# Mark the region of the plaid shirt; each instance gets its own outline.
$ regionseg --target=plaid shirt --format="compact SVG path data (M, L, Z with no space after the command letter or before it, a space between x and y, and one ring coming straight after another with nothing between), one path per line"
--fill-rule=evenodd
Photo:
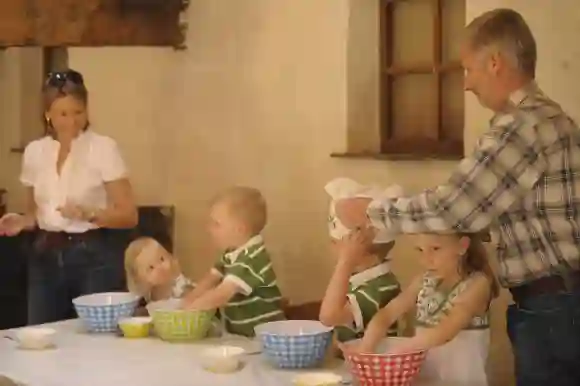
M388 227L406 233L437 232L478 232L488 227L498 235L499 280L506 287L517 286L542 277L579 269L580 253L580 130L573 120L563 112L560 106L545 96L534 82L526 87L513 93L509 110L492 117L490 130L480 138L473 153L461 161L457 169L445 184L412 197L376 200L368 207L368 215L375 228Z

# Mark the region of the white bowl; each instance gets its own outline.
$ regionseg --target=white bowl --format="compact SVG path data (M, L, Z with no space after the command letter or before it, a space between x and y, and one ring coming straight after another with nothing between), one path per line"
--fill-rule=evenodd
M202 367L207 370L216 373L229 373L237 371L241 366L241 356L246 352L243 348L235 346L219 346L217 347L212 347L204 350L201 354L201 359Z
M31 349L40 350L53 347L55 343L56 330L46 327L26 327L16 331L16 339L19 343L19 347L25 349Z
M97 293L86 295L81 296L76 298L72 301L74 305L94 307L107 306L117 305L122 304L134 302L138 300L140 296L127 292L109 292L107 293Z
M297 376L293 379L293 384L296 386L337 386L342 384L342 377L336 374L329 372L314 372L312 373L304 373Z

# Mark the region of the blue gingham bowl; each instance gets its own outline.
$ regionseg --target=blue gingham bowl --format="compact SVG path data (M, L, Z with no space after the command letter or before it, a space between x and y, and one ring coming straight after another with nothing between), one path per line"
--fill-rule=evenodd
M312 368L321 365L325 358L327 352L332 340L332 327L327 327L318 321L302 320L283 320L261 324L255 328L256 335L261 343L263 353L268 361L277 367L285 369L291 369Z
M98 293L76 297L72 302L77 314L89 332L113 332L118 330L118 321L123 318L132 316L138 304L139 296L126 292L110 292L108 293Z

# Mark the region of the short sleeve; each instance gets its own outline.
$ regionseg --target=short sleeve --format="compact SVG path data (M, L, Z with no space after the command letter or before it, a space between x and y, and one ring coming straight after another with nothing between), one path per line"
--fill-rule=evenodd
M348 297L349 302L353 316L354 325L357 332L363 330L365 326L380 309L379 294L375 289L365 286L363 286L350 293Z
M39 151L41 150L37 142L31 142L25 149L23 156L20 178L21 183L25 186L30 187L34 186L36 180L37 170L37 163L36 161L39 157Z
M101 177L104 182L109 182L125 178L127 177L128 173L126 165L123 159L117 144L113 139L104 136L101 141L99 141L97 152Z
M265 277L264 273L271 269L271 263L267 253L265 251L254 256L250 255L252 254L240 256L236 261L228 267L224 280L230 280L234 282L239 286L242 293L248 296L257 288L262 287L265 283Z
M351 307L355 329L358 332L362 331L370 322L376 313L400 293L400 286L394 282L392 283L382 283L385 285L377 286L363 286L351 292L348 296L349 303Z

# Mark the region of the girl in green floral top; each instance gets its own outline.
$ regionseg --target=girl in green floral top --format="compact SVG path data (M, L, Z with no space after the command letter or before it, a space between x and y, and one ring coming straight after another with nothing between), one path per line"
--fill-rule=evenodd
M498 287L480 239L477 235L445 235L423 234L417 236L417 246L425 272L414 279L408 288L375 315L359 344L344 349L366 352L374 352L389 326L408 311L416 307L416 332L415 336L387 349L391 353L402 353L423 350L430 350L421 371L422 376L432 381L444 381L450 384L466 384L478 386L487 386L487 379L485 369L489 343L489 303L498 293Z

